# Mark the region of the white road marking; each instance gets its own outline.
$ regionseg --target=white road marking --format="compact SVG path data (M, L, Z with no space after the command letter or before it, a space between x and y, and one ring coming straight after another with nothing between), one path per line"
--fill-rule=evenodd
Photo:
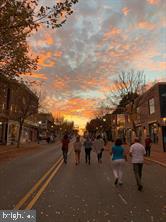
M125 200L121 194L118 194L118 195L121 199L125 205L127 205L127 201Z

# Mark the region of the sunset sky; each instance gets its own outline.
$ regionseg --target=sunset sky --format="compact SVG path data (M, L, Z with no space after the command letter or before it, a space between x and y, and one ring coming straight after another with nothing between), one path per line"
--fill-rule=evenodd
M166 9L166 2L163 0L79 0L79 3L74 6L74 13L68 19L61 29L52 30L43 27L29 39L30 45L34 55L40 55L38 71L33 73L31 79L42 81L42 88L44 96L44 103L48 106L48 110L52 112L56 115L62 115L67 119L75 121L80 127L84 126L89 119L94 117L94 113L96 108L96 103L100 101L108 93L112 83L112 79L122 70L144 70L145 75L148 82L166 80L166 66L165 61L166 39L165 31L166 25L165 13ZM55 1L48 0L41 2L54 3Z

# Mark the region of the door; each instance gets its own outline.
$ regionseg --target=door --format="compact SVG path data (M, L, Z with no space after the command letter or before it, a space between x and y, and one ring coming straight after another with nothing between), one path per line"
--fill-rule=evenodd
M3 125L4 124L0 123L0 144L4 143L3 142Z
M162 132L163 135L163 148L165 153L166 151L166 126L163 126L162 129L163 134Z

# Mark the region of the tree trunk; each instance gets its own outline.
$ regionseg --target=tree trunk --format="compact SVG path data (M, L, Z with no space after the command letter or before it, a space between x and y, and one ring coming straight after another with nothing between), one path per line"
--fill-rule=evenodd
M20 146L21 134L22 134L23 122L20 122L19 133L17 143L17 148L21 147Z

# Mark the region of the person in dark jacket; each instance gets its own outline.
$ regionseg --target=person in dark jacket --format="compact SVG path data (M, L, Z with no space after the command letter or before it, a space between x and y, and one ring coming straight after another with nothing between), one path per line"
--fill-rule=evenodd
M90 158L91 160L90 156L92 148L93 143L92 142L89 136L87 136L85 142L84 140L84 145L83 143L85 150L85 162L89 164L90 164Z
M64 161L65 165L67 163L67 159L68 149L70 141L67 134L65 134L62 140L62 149Z
M149 135L148 134L145 140L145 144L146 156L149 156L150 158L151 150L151 145L152 141Z

